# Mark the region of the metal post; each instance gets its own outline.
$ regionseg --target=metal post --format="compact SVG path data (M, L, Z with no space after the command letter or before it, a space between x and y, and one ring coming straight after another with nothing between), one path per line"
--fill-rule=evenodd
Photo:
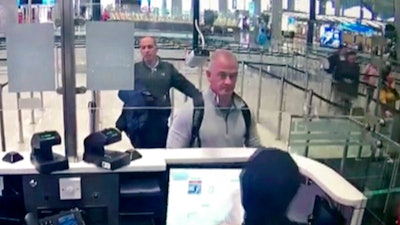
M306 104L304 108L305 108L305 116L309 118L310 117L312 116L312 104L313 94L313 90L311 89L306 92L307 93Z
M284 76L281 76L280 89L279 100L279 104L278 121L278 128L277 135L276 139L279 140L281 139L281 135L282 121L283 105L284 93L284 88L285 80Z
M75 54L75 49L74 42L75 38L74 29L74 23L73 2L69 0L61 0L62 7L61 14L61 53L62 67L61 65L62 73L62 82L64 126L65 150L66 156L71 160L75 161L77 158L77 134L76 111L76 99Z
M341 16L341 0L336 0L334 1L335 5L335 14L333 15L337 16Z
M243 98L244 96L244 83L245 69L245 65L244 60L242 60L241 65L242 69L241 74L241 79L240 90L240 94Z
M101 119L101 111L102 107L101 98L101 91L96 91L96 96L95 94L96 102L96 118L95 116L96 125L98 130L100 129Z
M376 97L377 101L375 105L374 114L376 116L380 115L379 114L380 104L379 98L380 100L380 95L379 97L382 87L382 81L383 81L381 76L378 77L377 88ZM383 66L382 65L379 67L381 67L380 71L382 71ZM382 62L380 63L382 64Z
M19 133L19 143L24 143L23 125L22 116L22 112L20 108L20 103L21 95L18 91L17 96L17 107L18 111L17 113Z
M259 122L260 122L260 112L261 104L262 88L262 67L260 64L259 70L259 74L258 91L258 97L256 111L256 121ZM260 62L262 62L263 55L261 51L260 56Z
M198 49L199 39L199 34L196 28L196 24L195 26L196 20L198 24L200 27L200 0L192 0L193 18L193 39L192 48L193 50Z
M389 207L389 202L391 199L392 195L392 191L395 186L396 186L397 176L399 168L399 158L397 158L394 163L393 170L388 190L388 194L387 194L383 211L383 213L386 213Z
M308 89L309 87L309 67L308 62L309 64L308 60L309 62L308 54L308 50L305 55L305 69L306 75L305 88Z
M203 66L200 67L199 83L199 89L202 90L203 82Z
M285 71L284 76L286 82L286 79L289 80L289 67L287 63L285 66ZM283 112L286 108L286 101L284 101L284 97L285 97L283 94L283 110L282 110ZM287 86L285 82L283 84L285 89L286 85Z
M35 112L33 108L31 111L31 124L35 124ZM30 98L33 99L34 97L34 93L32 92L30 92Z
M88 108L89 106L89 113L90 119L89 117L90 129L90 134L99 130L98 112L99 106L98 99L98 95L97 91L92 91L92 99L89 103Z
M399 59L400 55L400 40L399 42L400 34L400 1L396 0L394 0L395 16L394 15L395 19L394 23L396 30L397 38L396 45L395 43L397 56Z
M40 93L41 107L42 111L44 108L44 98L42 90Z
M59 72L60 74L59 67L59 60L58 51L58 47L56 44L55 49L55 59L56 65L55 69L56 75L56 89L57 89L62 85L59 82Z
M32 0L28 0L28 7L27 12L28 10L28 15L27 15L28 17L28 21L27 19L28 23L31 23L32 21Z
M5 129L4 121L3 102L3 87L7 84L2 84L4 85L0 85L0 129L1 143L1 147L3 152L6 152L6 146Z
M28 23L32 23L32 0L28 0ZM35 113L33 108L31 111L31 124L35 124ZM34 98L34 93L32 92L30 92L30 98Z
M346 140L343 152L341 161L340 166L340 172L343 176L345 168L345 164L347 159L349 147L349 139L346 139ZM350 137L350 134L349 135Z
M307 45L311 45L313 44L314 32L314 26L316 19L316 0L310 0L310 9L308 24L307 41Z

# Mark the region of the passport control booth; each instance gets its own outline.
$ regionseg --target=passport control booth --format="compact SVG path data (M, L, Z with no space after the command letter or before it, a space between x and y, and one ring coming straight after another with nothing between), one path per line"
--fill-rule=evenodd
M236 148L210 149L139 150L118 151L108 150L105 146L120 140L120 133L112 128L90 134L84 141L85 151L81 162L68 162L62 153L53 152L51 146L61 143L59 135L54 131L35 134L32 138L32 152L21 153L17 160L12 162L5 160L7 153L0 153L3 159L0 163L0 224L52 224L59 225L74 224L105 225L144 224L167 225L187 225L192 224L215 225L225 224L228 216L234 214L239 218L243 218L241 207L239 178L241 169L256 149ZM340 224L352 225L361 224L367 200L365 196L332 169L320 163L298 155L291 155L299 168L303 178L301 187L291 204L288 214L290 220L306 224L339 224L330 222L333 218L341 217Z

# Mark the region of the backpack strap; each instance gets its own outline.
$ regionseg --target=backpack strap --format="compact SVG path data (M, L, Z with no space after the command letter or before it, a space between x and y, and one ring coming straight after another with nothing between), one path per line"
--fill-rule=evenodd
M245 134L244 138L246 143L249 139L250 135L251 120L252 120L251 116L251 112L250 109L247 104L243 99L243 98L235 93L234 92L235 97L242 101L244 105L241 109L243 117L245 124Z
M199 131L203 120L204 114L204 101L201 101L202 103L198 105L197 105L194 103L192 122L192 128L191 139L189 143L189 146L192 147L201 147L201 143Z
M191 139L189 143L190 148L191 147L201 147L201 141L199 132L203 120L204 114L204 101L203 104L199 105L194 105L192 121L192 130ZM244 105L241 109L241 110L244 120L246 128L245 129L245 134L244 138L246 143L249 140L251 123L251 112L247 104L240 96L236 95L243 103Z
M251 112L247 104L243 101L244 105L241 109L245 124L246 128L245 133L245 141L246 143L249 139L250 135L251 119Z

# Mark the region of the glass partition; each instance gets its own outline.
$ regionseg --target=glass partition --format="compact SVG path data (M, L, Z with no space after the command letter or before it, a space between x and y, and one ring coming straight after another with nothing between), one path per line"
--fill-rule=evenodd
M292 115L289 139L289 148L291 152L309 157L319 161L329 166L337 171L369 198L367 208L367 218L388 222L390 220L386 217L395 216L393 213L397 206L397 200L398 174L397 176L400 149L400 145L381 133L386 133L390 130L391 120L384 121L380 119L364 117L331 117L327 116L313 117L296 116Z

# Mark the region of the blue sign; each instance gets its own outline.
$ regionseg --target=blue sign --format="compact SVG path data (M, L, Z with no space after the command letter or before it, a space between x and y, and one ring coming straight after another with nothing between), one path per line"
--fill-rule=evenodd
M200 184L203 182L199 181L189 181L188 194L193 194L197 195L201 194L202 185Z

